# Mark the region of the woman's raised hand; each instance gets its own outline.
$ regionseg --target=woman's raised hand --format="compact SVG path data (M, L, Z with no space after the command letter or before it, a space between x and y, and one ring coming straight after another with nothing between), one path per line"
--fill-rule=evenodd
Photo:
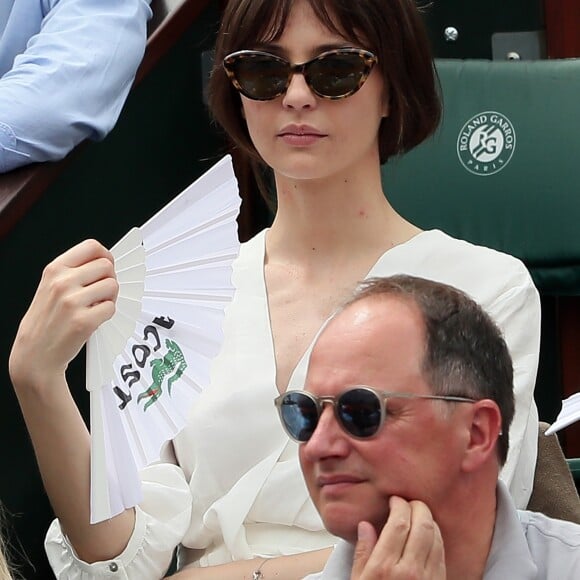
M34 298L19 327L10 358L10 373L14 383L39 387L49 382L47 378L59 375L63 376L69 363L78 353L86 341L99 325L113 316L118 292L118 285L114 270L114 259L110 252L96 240L86 240L71 248L46 266Z

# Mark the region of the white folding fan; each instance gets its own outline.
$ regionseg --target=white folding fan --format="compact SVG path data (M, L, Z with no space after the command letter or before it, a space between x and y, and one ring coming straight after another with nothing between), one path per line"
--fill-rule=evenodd
M140 502L142 497L139 470L159 459L162 446L184 427L192 404L209 382L210 363L221 347L224 310L233 297L232 264L239 250L236 220L239 212L240 199L230 157L226 156L141 227L132 229L112 249L120 289L114 317L99 327L87 343L87 388L90 392L91 424L91 523L103 521Z
M545 435L550 435L570 425L575 422L580 421L580 392L573 394L562 401L562 406L559 414L549 428L545 431Z

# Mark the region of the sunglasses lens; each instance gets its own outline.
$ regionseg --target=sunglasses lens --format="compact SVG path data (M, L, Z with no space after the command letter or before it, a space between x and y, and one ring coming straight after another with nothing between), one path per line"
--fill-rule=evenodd
M364 389L355 388L345 392L339 399L337 403L337 411L343 426L346 431L356 437L361 438L365 438L370 437L376 434L381 424L381 402L377 395L371 391Z
M286 90L289 75L288 66L285 62L269 55L251 54L252 55L239 55L229 63L229 67L240 87L242 93L249 98L257 100L270 100L281 94Z
M318 423L318 411L315 402L309 397L303 393L294 392L285 394L279 407L281 418L289 435L297 441L304 442L309 440L313 433Z
M360 55L355 53L345 53L341 54L331 54L314 61L310 64L307 71L308 81L312 88L319 94L326 97L337 98L345 96L355 92L359 88L361 79L366 71L366 63Z

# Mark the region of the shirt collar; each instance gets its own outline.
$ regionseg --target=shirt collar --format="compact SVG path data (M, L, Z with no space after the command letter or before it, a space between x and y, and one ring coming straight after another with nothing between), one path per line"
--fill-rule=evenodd
M536 580L538 571L528 547L516 509L507 489L504 483L498 480L497 491L497 504L496 517L490 552L488 556L483 580L504 580L513 576L515 570L518 574L518 580ZM317 576L321 580L349 580L354 556L354 546L342 539L336 546L326 565L322 574Z
M513 577L514 570L518 570L518 579L526 580L537 578L537 569L531 554L514 504L504 483L498 480L497 491L497 502L496 517L492 542L486 565L484 580L502 580Z
M320 576L314 575L314 578L321 580L350 580L354 556L354 546L344 540L340 540L336 545L325 566L323 571Z

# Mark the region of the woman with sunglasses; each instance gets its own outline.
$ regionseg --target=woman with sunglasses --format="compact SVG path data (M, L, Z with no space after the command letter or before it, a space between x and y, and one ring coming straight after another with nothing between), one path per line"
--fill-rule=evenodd
M61 318L51 322L51 311L72 302L42 285L16 339L10 369L39 460L46 487L58 517L47 534L47 553L57 576L73 579L98 577L157 578L165 573L174 548L179 545L180 579L271 578L294 580L322 568L335 540L326 533L309 497L297 462L297 450L280 425L273 399L288 390L303 387L312 341L333 312L363 278L403 272L457 285L478 300L502 327L516 364L517 417L511 435L512 452L503 475L519 505L525 507L533 478L538 419L532 397L539 349L539 303L537 293L523 264L508 256L451 238L439 231L421 231L394 211L382 189L380 164L426 140L438 124L440 109L432 60L422 20L412 0L229 0L220 31L209 95L213 114L264 183L275 183L277 212L272 226L244 244L234 270L235 298L225 317L225 343L213 366L211 382L192 411L190 422L167 449L167 461L143 470L143 503L96 527L88 525L89 439L61 372L89 335L111 312L91 317L91 325L76 333ZM88 287L88 265L110 255L93 243L76 246L48 268L47 277L73 273L69 262L84 259L80 286ZM42 340L29 337L36 326L44 329ZM75 441L73 457L64 452L70 440ZM114 288L102 303L115 300Z

